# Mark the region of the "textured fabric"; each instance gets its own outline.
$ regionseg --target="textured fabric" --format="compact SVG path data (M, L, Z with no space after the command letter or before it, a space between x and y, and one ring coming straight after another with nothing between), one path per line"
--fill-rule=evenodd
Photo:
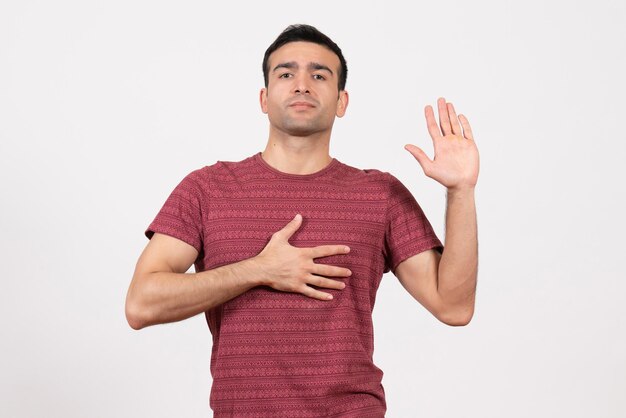
M241 161L220 161L191 172L177 185L145 233L150 239L155 231L175 237L193 246L200 253L194 264L197 272L229 264L255 256L267 245L273 233L281 229L299 212L303 217L302 224L289 241L294 247L310 247L329 244L346 244L352 249L349 253L317 258L315 262L345 267L353 271L350 277L334 277L348 285L342 290L319 288L335 297L328 301L314 299L299 293L282 292L267 286L258 286L206 312L206 319L213 337L211 372L213 380L209 401L215 417L385 417L386 403L382 382L383 372L373 362L374 341L372 315L377 290L384 272L394 271L400 261L433 247L442 253L443 247L417 202L406 187L390 173L372 169L357 169L335 159L319 172L303 175L283 173L270 166L259 152Z

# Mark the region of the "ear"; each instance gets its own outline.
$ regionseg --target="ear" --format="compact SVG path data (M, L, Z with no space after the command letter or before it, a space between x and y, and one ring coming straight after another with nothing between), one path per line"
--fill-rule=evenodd
M349 100L349 96L347 90L343 90L339 92L339 96L337 105L336 116L340 118L344 116L345 113L348 105Z
M260 91L260 95L259 100L260 98L260 104L262 112L266 114L268 113L267 108L267 88L262 88Z

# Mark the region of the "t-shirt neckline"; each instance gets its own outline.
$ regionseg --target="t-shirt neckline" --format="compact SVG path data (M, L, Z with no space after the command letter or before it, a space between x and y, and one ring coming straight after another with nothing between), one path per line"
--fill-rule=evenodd
M262 167L268 171L276 175L284 178L301 179L308 179L318 177L327 173L339 164L339 161L333 157L330 163L320 170L316 172L307 174L298 174L286 173L276 169L267 163L262 157L262 151L260 151L254 155L254 160Z

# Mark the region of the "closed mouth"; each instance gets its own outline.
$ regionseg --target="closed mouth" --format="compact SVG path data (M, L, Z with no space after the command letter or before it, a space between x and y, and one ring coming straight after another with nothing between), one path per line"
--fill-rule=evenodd
M316 107L312 104L307 102L296 102L289 105L290 107L301 106L312 107Z

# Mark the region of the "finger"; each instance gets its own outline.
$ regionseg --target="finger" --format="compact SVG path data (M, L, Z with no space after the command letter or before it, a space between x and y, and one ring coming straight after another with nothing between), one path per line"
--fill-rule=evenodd
M425 114L427 123L427 127L430 135L433 140L442 136L438 125L435 119L434 112L433 108L429 104L425 108Z
M308 248L309 252L309 256L314 259L331 255L340 254L347 254L350 250L349 246L343 245L322 245L319 246Z
M345 288L346 284L343 281L331 279L314 275L310 275L310 277L307 284L313 285L318 287L341 290Z
M306 296L308 296L312 298L323 300L329 300L333 298L332 294L319 291L309 286L303 285L303 286L299 291Z
M461 114L460 113L459 117L461 124L463 128L465 138L466 138L473 141L474 139L472 131L469 122L465 116Z
M298 230L301 225L302 221L302 215L300 214L296 214L296 216L284 227L279 231L278 231L281 236L287 240Z
M453 105L452 103L448 102L447 105L449 115L452 129L452 133L456 135L462 135L461 125L460 124Z
M438 106L439 119L442 131L444 136L448 135L452 133L448 111L445 100L446 99L442 97L437 100Z
M409 151L418 162L422 168L425 173L433 162L432 159L431 161L422 149L416 146L411 144L407 144L404 148Z
M324 264L314 263L311 273L321 276L328 277L348 277L353 273L347 268L346 268Z

